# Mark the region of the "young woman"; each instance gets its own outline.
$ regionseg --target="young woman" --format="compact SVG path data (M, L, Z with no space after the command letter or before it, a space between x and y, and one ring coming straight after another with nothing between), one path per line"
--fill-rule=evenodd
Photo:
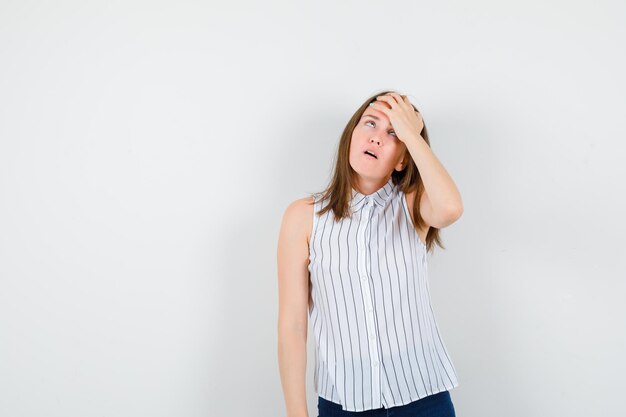
M316 343L314 385L318 400L319 416L388 416L392 409L394 416L456 416L449 390L459 385L456 372L437 325L431 303L427 269L427 254L436 244L443 248L438 230L455 222L463 212L461 196L452 179L431 150L427 131L420 113L406 97L391 91L384 91L367 99L350 119L340 139L333 179L324 192L291 202L283 216L278 245L279 316L278 323L278 352L281 380L288 417L308 417L305 388L307 328L310 316Z

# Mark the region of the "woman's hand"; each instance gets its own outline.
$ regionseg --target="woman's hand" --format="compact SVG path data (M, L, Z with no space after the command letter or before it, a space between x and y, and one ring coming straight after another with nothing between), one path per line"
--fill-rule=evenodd
M387 116L395 132L397 138L404 143L408 140L420 135L424 125L420 112L416 112L406 96L401 96L396 93L387 93L376 98L377 102L370 103L370 107L379 111Z

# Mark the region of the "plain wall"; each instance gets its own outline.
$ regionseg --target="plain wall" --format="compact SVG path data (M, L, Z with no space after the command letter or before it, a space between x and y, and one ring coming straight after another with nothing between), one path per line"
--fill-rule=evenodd
M276 251L281 218L288 203L322 189L329 180L339 136L352 113L370 95L387 88L404 92L423 114L433 150L461 190L465 211L458 221L441 232L447 250L438 250L428 259L434 310L461 384L451 392L458 417L618 415L621 411L626 365L624 244L626 117L624 1L352 1L337 2L53 1L0 1L0 416L129 416L285 416L277 356L278 297ZM317 416L317 398L313 390L313 334L309 332L308 415Z

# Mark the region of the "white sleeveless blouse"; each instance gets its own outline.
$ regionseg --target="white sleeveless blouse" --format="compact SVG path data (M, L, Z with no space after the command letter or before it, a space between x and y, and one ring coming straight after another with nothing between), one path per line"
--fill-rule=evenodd
M319 217L317 211L322 207L321 194L315 194L314 215L309 250L309 266L312 303L309 307L309 319L312 324L316 342L314 383L316 395L341 405L343 410L359 411L403 405L459 385L456 372L436 323L429 292L426 247L419 236L410 217L405 195L391 179L375 193L366 196L353 189L350 205L354 216L335 223L332 210Z

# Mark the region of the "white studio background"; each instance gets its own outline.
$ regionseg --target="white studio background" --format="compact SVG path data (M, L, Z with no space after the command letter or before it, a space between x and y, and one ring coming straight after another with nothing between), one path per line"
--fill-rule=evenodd
M434 310L461 381L451 393L459 417L620 415L626 373L624 199L626 110L624 1L346 1L342 2L60 1L1 1L0 6L0 411L1 417L285 416L278 369L276 247L281 218L289 202L323 188L329 180L338 139L351 114L370 95L387 88L404 92L423 113L434 151L456 181L464 200L464 216L441 233L447 249L434 252L429 263ZM313 390L313 335L309 333L307 393L310 417L317 416L317 398Z

